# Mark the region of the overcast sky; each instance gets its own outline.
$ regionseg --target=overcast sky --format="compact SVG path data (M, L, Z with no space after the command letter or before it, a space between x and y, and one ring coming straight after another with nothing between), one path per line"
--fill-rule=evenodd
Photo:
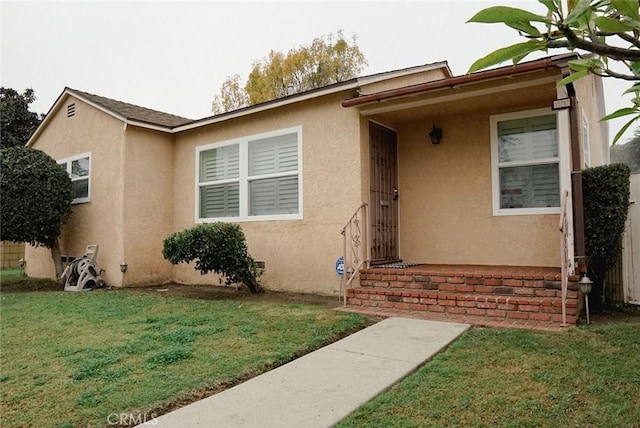
M15 2L2 0L0 4L1 24L1 85L21 91L33 87L37 98L31 110L46 113L66 86L194 119L210 116L212 99L227 76L238 74L245 79L253 63L266 56L270 50L282 51L311 42L314 38L342 30L348 35L357 34L358 45L369 62L364 75L446 60L455 75L464 74L475 60L498 48L521 41L515 31L498 24L464 24L477 11L492 5L509 5L543 13L545 8L535 0L525 1L451 1L437 0L378 2L353 1L349 2L306 1L288 2L256 1L251 2L185 1L149 2L135 1ZM610 79L605 82L607 113L628 105L620 94L630 85ZM621 120L610 124L611 139L623 124Z

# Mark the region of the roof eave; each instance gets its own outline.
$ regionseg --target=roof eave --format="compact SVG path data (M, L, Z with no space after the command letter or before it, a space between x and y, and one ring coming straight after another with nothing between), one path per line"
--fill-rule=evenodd
M450 76L451 72L446 61L435 63L371 75L352 79L329 86L269 101L259 104L201 119L196 120L192 122L172 128L173 133L180 132L232 119L241 117L311 99L361 87L361 86L374 83L392 78L415 73L419 71L424 71L442 68Z
M342 107L353 107L385 101L398 98L450 87L484 81L526 73L543 70L554 67L561 68L570 56L577 56L574 54L545 58L511 66L482 71L471 74L462 75L436 81L419 84L397 89L383 91L376 93L359 96L347 99L342 102Z

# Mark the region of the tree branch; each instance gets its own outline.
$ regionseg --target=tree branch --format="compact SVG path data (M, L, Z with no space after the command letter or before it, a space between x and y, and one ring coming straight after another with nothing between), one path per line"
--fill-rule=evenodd
M606 56L612 59L620 61L624 60L635 61L640 61L640 50L635 50L620 48L601 43L587 41L578 37L569 27L562 25L559 26L569 45L560 47L578 48L601 55ZM555 41L549 41L548 45L553 42ZM563 42L558 40L557 42Z
M640 76L624 74L616 72L607 68L603 71L607 74L603 76L606 77L612 77L624 80L633 81L640 81Z
M628 34L624 33L618 33L615 35L617 35L624 40L630 43L636 47L640 48L640 40Z

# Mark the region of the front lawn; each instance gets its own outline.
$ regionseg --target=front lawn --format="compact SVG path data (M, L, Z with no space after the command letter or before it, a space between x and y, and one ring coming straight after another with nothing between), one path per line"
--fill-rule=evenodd
M359 409L340 423L338 427L597 427L640 427L640 324L637 317L631 322L575 328L565 332L540 332L500 329L472 329L416 373Z
M317 306L241 300L196 300L183 297L128 293L119 291L7 293L4 287L1 297L1 355L0 384L1 394L0 425L4 427L47 426L103 426L123 413L160 414L180 403L192 401L285 362L367 325L367 318Z

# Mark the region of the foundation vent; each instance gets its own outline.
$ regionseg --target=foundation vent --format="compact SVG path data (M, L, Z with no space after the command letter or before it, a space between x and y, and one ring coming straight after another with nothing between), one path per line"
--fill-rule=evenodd
M75 103L74 103L67 105L67 117L70 118L74 116L75 116Z

